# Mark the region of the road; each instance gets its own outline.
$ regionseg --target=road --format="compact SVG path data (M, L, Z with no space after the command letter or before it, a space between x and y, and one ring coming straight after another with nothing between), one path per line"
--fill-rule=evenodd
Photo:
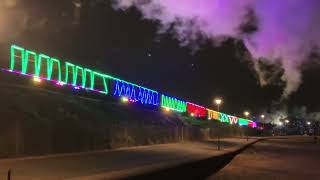
M312 137L289 137L282 139L273 139L259 142L252 146L242 153L234 158L230 164L229 164L217 173L209 178L207 180L229 180L233 179L258 180L271 180L275 179L280 180L305 180L303 179L313 180L320 179L320 144L314 144Z
M248 143L245 139L235 138L237 139L223 139L223 151L217 151L217 147L216 142L204 142L200 143L190 142L137 147L129 148L125 148L117 150L63 155L59 155L25 158L0 160L0 179L6 179L6 175L9 168L12 170L12 180L44 180L56 180L67 179L78 180L93 179L118 178L133 175L177 165L184 163L196 161L223 154L238 149ZM255 139L252 139L248 142L251 142Z

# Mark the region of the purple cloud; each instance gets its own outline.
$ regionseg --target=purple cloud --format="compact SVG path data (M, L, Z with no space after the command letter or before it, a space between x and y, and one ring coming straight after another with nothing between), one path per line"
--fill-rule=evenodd
M130 7L134 6L142 12L144 18L159 21L161 25L158 32L162 33L173 27L175 37L180 40L182 45L189 45L192 47L197 47L199 36L211 39L216 43L222 42L227 37L232 37L238 39L242 39L252 56L252 60L255 64L255 68L258 74L261 85L265 85L270 82L262 76L264 73L257 64L258 59L274 64L280 64L285 71L281 79L287 83L283 93L283 97L287 97L293 92L297 90L301 82L301 65L308 61L308 56L315 47L320 45L320 24L318 18L320 14L320 1L316 0L116 0L114 6L117 9L125 10ZM247 15L250 10L254 12L255 17L258 21L258 27L256 32L248 34L244 34L239 27L248 21Z

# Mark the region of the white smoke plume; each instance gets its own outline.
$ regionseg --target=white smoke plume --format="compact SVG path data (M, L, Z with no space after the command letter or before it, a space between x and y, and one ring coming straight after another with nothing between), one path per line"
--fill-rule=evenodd
M320 122L320 112L311 112L313 113L309 113L307 117L308 120L313 121Z
M232 37L238 39L243 40L252 57L261 85L265 85L271 82L263 77L263 72L257 63L262 59L268 63L275 64L279 64L283 70L282 80L286 82L286 86L283 92L283 97L286 98L292 93L296 91L301 83L302 78L301 71L301 66L308 61L308 55L313 51L314 47L319 47L320 43L320 25L319 15L320 1L316 0L114 0L114 9L123 10L134 7L141 11L142 15L146 19L157 21L161 24L158 32L163 33L169 30L174 32L174 36L184 45L196 47L200 36L211 40L216 43L222 42L227 37ZM251 33L244 33L239 28L245 23L252 23L249 18L257 19L257 28L255 32ZM247 16L251 13L251 16Z
M7 41L14 38L15 37L25 28L27 22L27 18L25 12L17 9L16 7L17 5L17 0L2 0L4 1L0 1L0 43L3 42Z
M44 28L48 21L48 18L44 17L39 17L31 16L27 9L23 8L22 0L0 0L0 43L9 42L9 41L13 41L22 33L27 30L41 29L43 26Z
M265 117L262 121L262 119L260 119L260 122L265 123L269 123L273 124L278 125L279 123L284 121L284 119L287 119L289 115L287 106L283 105L275 105L271 111L272 112L266 113L265 112Z

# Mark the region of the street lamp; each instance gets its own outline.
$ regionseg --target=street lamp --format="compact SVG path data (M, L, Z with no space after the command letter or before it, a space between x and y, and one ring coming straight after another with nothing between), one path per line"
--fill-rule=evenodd
M223 102L221 98L215 98L214 101L217 106L218 112L220 111L220 106L222 103ZM219 128L218 137L218 150L220 151L221 148L219 147L221 146L220 143L221 145L220 140L220 123L222 122L218 122L218 130Z
M309 121L308 120L307 125L311 125L311 122Z
M262 114L260 116L263 121L265 117L265 116L266 115ZM262 129L264 129L264 122L261 124L263 125Z
M249 111L245 111L244 114L246 118L249 118L250 114L250 112ZM247 142L249 139L249 127L247 127Z
M218 111L221 109L219 108L222 103L222 99L218 98L217 97L214 101L218 108Z

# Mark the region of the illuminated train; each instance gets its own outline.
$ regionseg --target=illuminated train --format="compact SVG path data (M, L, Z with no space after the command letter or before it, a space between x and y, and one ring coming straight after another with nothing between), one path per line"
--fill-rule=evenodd
M181 99L176 98L142 86L105 74L67 62L62 63L59 59L50 57L44 54L38 54L34 52L15 45L11 45L10 61L10 65L9 69L1 69L8 72L20 74L32 77L36 81L47 80L59 86L70 86L76 89L83 89L107 95L110 95L124 99L127 101L135 103L139 103L146 106L151 106L161 108L167 111L174 111L178 113L184 113L199 119L216 120L234 125L247 126L255 128L256 124L255 122L247 119L240 118L215 111Z

